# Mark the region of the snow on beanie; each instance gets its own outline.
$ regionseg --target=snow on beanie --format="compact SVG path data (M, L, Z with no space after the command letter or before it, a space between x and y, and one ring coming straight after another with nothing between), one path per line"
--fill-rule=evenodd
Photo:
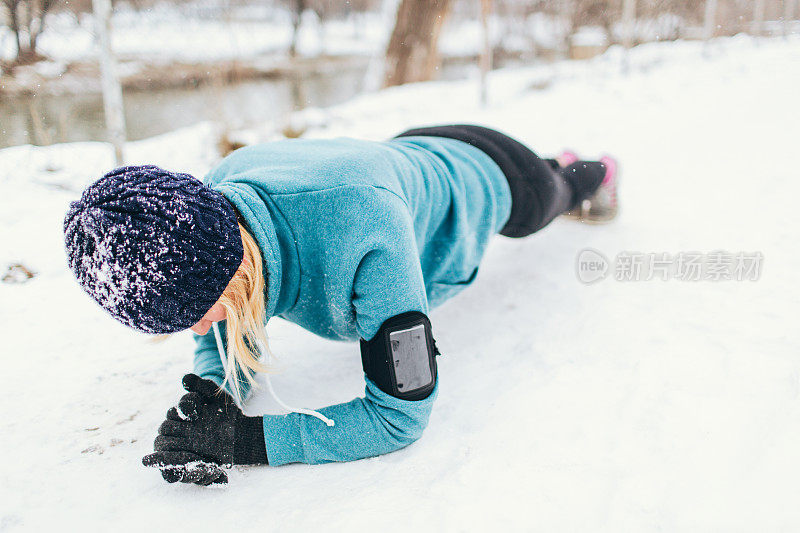
M206 186L190 175L170 172L153 165L121 167L108 173L85 190L79 200L72 202L64 220L65 244L69 265L82 288L112 316L127 325L143 332L157 334L172 333L189 328L202 318L218 299L243 260L243 247L234 209L221 193Z

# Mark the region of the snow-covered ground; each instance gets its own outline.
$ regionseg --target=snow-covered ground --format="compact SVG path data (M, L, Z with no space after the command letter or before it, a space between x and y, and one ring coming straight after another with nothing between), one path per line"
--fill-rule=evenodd
M3 382L0 430L0 530L304 531L419 530L664 531L795 531L800 529L800 347L798 339L798 171L800 39L753 41L742 37L717 41L704 53L699 42L650 45L634 49L626 74L616 49L590 62L500 71L491 76L491 105L481 110L475 82L419 84L374 93L317 115L309 136L387 137L413 125L458 121L484 123L515 135L545 155L569 146L590 157L609 151L623 164L620 218L612 225L595 227L559 220L531 239L493 241L474 286L432 313L440 350L441 394L423 439L400 452L353 463L233 469L226 487L168 485L141 464L167 408L180 397L180 377L191 368L191 337L182 333L159 345L118 325L82 294L65 266L60 223L69 201L112 164L110 147L95 143L0 149L0 268L19 260L38 274L24 284L0 283ZM315 407L348 400L363 392L358 346L321 340L278 318L267 328L286 369L273 380L286 402ZM575 278L576 255L588 246L612 258L621 252L742 251L764 254L759 281L603 281L586 286ZM213 163L214 127L206 124L129 145L129 159L202 175ZM260 394L248 407L249 414L280 411Z

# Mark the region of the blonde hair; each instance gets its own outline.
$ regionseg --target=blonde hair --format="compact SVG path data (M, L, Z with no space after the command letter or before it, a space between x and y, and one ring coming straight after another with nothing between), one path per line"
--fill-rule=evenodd
M254 238L240 223L239 228L244 250L243 262L231 280L217 303L221 304L226 310L227 355L225 380L222 385L229 383L236 388L237 396L241 397L242 377L253 387L257 387L254 376L255 372L267 372L271 369L258 359L262 349L270 356L265 326L265 284L260 250Z

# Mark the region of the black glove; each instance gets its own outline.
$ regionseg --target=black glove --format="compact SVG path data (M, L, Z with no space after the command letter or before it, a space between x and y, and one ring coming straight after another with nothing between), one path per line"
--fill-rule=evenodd
M219 466L267 464L262 417L246 417L228 394L220 390L216 383L193 374L186 374L183 379L183 385L187 392L181 399L178 406L185 419L181 418L176 408L170 408L154 442L155 453L143 457L143 464L161 468L163 478L169 482L179 481L204 485L227 482L227 476Z
M190 452L177 451L179 452L158 452L145 456L142 461L145 466L150 466L159 468L164 479L170 483L180 482L185 483L192 483L205 486L213 484L224 484L228 482L227 475L219 464L208 462L198 455Z

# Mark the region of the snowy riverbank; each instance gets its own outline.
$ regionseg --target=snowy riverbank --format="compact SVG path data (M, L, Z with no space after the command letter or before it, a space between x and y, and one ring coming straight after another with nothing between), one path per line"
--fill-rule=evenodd
M234 469L229 486L212 489L168 485L138 462L149 449L164 412L180 396L180 377L191 368L192 339L185 333L157 345L117 324L82 294L66 268L60 224L70 199L112 165L111 148L100 142L0 149L0 269L19 261L38 274L25 284L0 283L4 393L0 423L0 530L172 530L308 531L415 530L672 531L772 531L800 529L800 343L795 332L799 300L796 198L800 191L794 155L800 131L796 93L800 82L800 40L738 38L715 40L704 54L701 43L664 43L637 47L624 74L617 49L589 62L493 72L489 107L479 108L475 82L428 83L384 90L325 111L308 111L296 118L317 138L344 135L381 139L413 125L473 121L502 129L546 155L568 146L590 157L609 151L622 162L621 215L612 226L591 227L560 220L530 239L493 241L474 286L432 313L440 349L440 395L424 438L400 452L354 463ZM273 382L286 402L315 407L348 400L364 392L357 346L321 340L278 318L267 328L286 369ZM622 252L760 252L764 258L759 281L604 281L585 286L575 278L576 255L588 246L612 258ZM214 125L205 124L128 145L129 163L149 162L201 176L216 162ZM256 396L249 413L280 412L265 395ZM239 134L250 141L272 138L275 126Z
M149 90L170 87L191 87L205 83L298 75L363 65L383 54L394 20L394 11L366 12L339 19L321 20L311 11L305 11L297 37L295 58L290 58L287 52L293 40L291 13L277 6L244 6L213 9L207 6L188 4L181 6L163 4L147 10L133 10L124 6L116 6L112 22L112 48L118 60L118 72L124 89ZM36 94L82 94L100 92L98 53L93 15L61 12L48 16L47 29L40 37L38 50L46 59L31 65L16 67L13 76L0 73L0 97ZM517 21L513 29L504 28L500 20L492 20L492 40L500 57L530 54L535 47L556 47L555 23L540 16L531 16L529 20ZM481 49L481 29L477 20L450 20L443 28L439 49L446 61L455 62L476 59ZM16 53L13 36L8 28L0 25L0 62L13 60Z

